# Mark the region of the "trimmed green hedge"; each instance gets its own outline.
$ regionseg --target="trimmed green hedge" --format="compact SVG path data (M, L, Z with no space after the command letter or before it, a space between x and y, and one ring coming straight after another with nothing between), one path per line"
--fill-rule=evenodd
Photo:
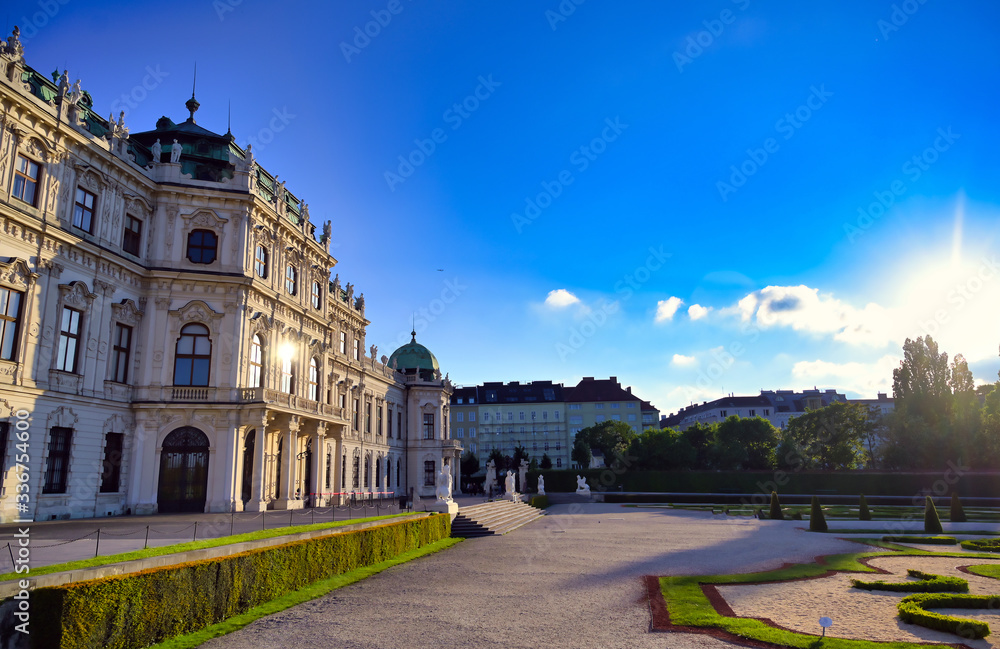
M1000 538L990 538L986 539L977 539L962 541L960 546L966 549L984 552L1000 552Z
M881 540L888 542L916 543L921 544L952 545L959 544L956 538L948 536L899 536L893 535L891 536L883 536Z
M545 476L546 490L551 493L576 491L576 474L587 478L594 491L617 491L621 486L625 491L640 492L722 493L758 494L760 498L751 505L767 507L770 491L776 490L783 494L809 494L834 492L839 495L862 494L914 498L915 494L920 494L913 505L923 505L924 490L932 490L941 479L941 471L923 473L856 471L819 472L747 471L639 471L628 469L618 474L612 469L563 470L529 471L529 483L533 484L539 474ZM953 487L962 497L1000 493L1000 472L987 473L965 473Z
M319 580L358 568L379 563L402 553L450 536L450 515L440 514L314 539L303 540L223 557L36 590L32 594L32 646L72 649L143 647L214 624Z
M968 593L968 581L960 578L932 574L908 568L907 572L909 576L919 579L919 581L898 582L851 580L853 587L866 590L879 590L899 592L945 592Z
M978 639L987 636L990 632L988 624L980 621L944 615L927 610L929 608L941 608L994 609L1000 606L1000 596L976 595L962 595L935 593L925 593L904 597L898 605L898 613L902 621L919 625L928 628L953 633L961 637Z
M536 495L531 497L529 501L529 505L541 509L546 509L549 505L548 495Z

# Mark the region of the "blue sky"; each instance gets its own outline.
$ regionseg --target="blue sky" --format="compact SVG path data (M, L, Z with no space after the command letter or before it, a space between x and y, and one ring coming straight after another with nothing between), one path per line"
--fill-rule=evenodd
M149 130L162 114L181 121L197 61L200 126L225 133L230 100L233 132L241 144L253 140L258 161L309 203L313 221L333 220L336 271L366 294L369 338L385 354L407 340L414 312L419 336L457 383L546 379L573 384L583 376L616 376L665 412L726 393L755 394L761 389L832 387L866 398L888 389L905 338L932 332L949 354L964 353L979 380L996 381L1000 340L1000 135L996 126L1000 45L994 34L1000 7L991 2L901 2L780 3L748 0L689 3L576 1L467 3L412 0L269 4L231 0L154 4L44 0L8 4L7 27L21 25L27 64L46 72L67 67L105 114L125 109L131 131Z

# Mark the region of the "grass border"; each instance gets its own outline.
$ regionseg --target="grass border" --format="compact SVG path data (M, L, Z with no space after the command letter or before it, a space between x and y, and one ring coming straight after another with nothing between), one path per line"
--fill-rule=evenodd
M277 598L243 613L195 632L176 637L153 646L149 649L187 649L199 646L211 639L232 633L259 619L282 611L294 606L323 596L336 589L352 584L397 565L450 548L465 539L454 537L449 537L401 554L384 562L356 569L315 583Z
M776 647L842 649L926 649L929 643L917 643L898 641L883 642L826 637L820 643L820 636L785 629L770 620L735 616L715 589L716 585L764 583L825 577L838 572L885 573L866 563L871 559L884 556L926 556L994 560L1000 559L996 555L929 551L905 547L870 539L844 539L885 549L865 552L818 556L809 564L787 564L775 570L752 573L671 577L647 577L653 630L708 634L727 641L735 641L757 647ZM933 643L937 646L968 647L962 643L949 644Z
M256 540L262 540L300 533L330 529L353 524L392 519L413 514L407 513L311 524L261 530L234 535L148 548L111 555L107 555L38 567L31 567L30 578L54 573L88 568L197 550L206 549ZM21 579L25 576L11 572L0 574L0 582Z

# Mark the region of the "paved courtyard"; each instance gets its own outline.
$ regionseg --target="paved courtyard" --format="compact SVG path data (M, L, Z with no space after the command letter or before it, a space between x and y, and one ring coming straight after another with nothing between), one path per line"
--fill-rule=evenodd
M796 529L802 522L761 521L695 512L641 509L605 504L551 506L545 517L504 536L467 540L448 550L391 569L323 597L259 620L239 631L203 645L214 649L235 648L259 649L297 647L377 648L458 647L548 648L653 647L679 649L734 646L703 635L649 632L649 613L640 578L644 575L695 574L745 572L775 568L786 562L811 561L816 555L856 551L857 544Z

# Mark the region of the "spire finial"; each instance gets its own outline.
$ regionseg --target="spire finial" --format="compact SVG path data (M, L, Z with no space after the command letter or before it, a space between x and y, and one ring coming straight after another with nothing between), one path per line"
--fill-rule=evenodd
M415 343L416 342L415 337L416 334L415 329L415 314L413 314L413 324L412 326L413 328L411 332L412 340L411 338L411 343Z
M231 135L231 100L230 98L228 106L227 129L227 135Z
M194 76L192 92L192 97L187 101L185 105L190 112L190 115L188 121L192 123L196 123L194 119L194 113L199 109L200 105L195 96L196 85L197 67L195 62L194 72Z

